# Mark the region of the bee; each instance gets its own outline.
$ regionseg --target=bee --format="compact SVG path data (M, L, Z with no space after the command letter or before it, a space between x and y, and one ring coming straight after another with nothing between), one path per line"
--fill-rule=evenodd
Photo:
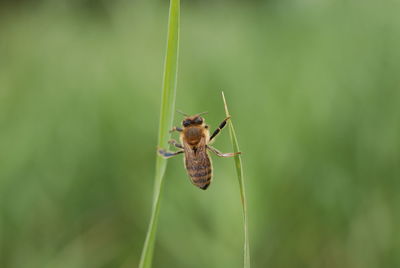
M210 145L213 140L225 126L230 117L225 118L219 126L210 137L209 133L209 129L201 115L206 113L206 112L190 116L181 112L185 117L182 123L182 127L174 127L170 132L176 131L180 133L180 144L175 140L169 140L169 144L181 149L175 152L170 152L163 149L158 149L158 153L165 158L169 158L184 153L184 165L192 183L201 189L206 190L210 184L212 179L212 165L211 160L208 154L208 150L221 157L231 157L241 152L231 153L222 153Z

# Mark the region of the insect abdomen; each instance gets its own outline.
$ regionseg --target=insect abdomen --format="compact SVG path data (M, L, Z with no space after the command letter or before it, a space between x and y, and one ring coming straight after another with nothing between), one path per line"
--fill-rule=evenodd
M212 169L210 161L207 156L207 158L200 162L200 163L196 161L190 162L187 161L186 164L187 171L193 183L194 184L198 187L204 190L206 190L208 187L211 181L212 175Z

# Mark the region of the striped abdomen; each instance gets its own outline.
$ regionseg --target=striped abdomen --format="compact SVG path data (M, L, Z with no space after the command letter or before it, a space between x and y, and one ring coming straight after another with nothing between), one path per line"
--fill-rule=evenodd
M205 149L206 148L200 148L196 150L191 150L185 154L185 164L187 172L190 177L193 184L202 189L205 190L207 189L211 181L212 177L212 168L210 159Z

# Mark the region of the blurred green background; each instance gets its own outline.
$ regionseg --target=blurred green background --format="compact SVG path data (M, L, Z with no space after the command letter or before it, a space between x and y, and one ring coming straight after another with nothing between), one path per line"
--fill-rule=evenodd
M208 110L207 121L213 129L225 117L220 92L225 92L243 153L244 168L249 206L252 267L349 267L353 268L400 267L400 1L350 1L330 0L206 1L182 1L180 61L176 108L192 114ZM0 1L0 268L35 267L137 267L149 220L151 208L161 87L167 28L168 1L4 1ZM213 157L215 179L208 191L201 191L190 183L179 157L170 160L165 180L153 267L242 267L243 235L239 190L232 160ZM222 151L231 151L228 132L224 130L214 145ZM178 125L182 117L177 113L175 121Z

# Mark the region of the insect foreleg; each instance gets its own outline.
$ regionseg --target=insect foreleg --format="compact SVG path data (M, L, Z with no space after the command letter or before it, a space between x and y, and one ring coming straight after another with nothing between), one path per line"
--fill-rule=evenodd
M220 123L219 127L214 131L209 140L210 141L216 136L218 135L221 130L225 127L227 120L231 119L229 118L231 117L228 117L224 119L222 123Z
M234 156L238 154L241 154L241 152L231 153L223 153L218 150L215 148L209 145L207 145L207 148L218 156L221 157L230 157Z
M178 148L183 149L184 147L179 143L175 140L171 139L173 140L169 140L168 143Z
M170 133L175 131L182 132L183 131L182 128L178 127L174 127L169 131Z
M182 150L176 152L172 152L166 151L163 149L158 149L158 154L163 157L166 158L170 158L179 154L184 153L184 151Z

